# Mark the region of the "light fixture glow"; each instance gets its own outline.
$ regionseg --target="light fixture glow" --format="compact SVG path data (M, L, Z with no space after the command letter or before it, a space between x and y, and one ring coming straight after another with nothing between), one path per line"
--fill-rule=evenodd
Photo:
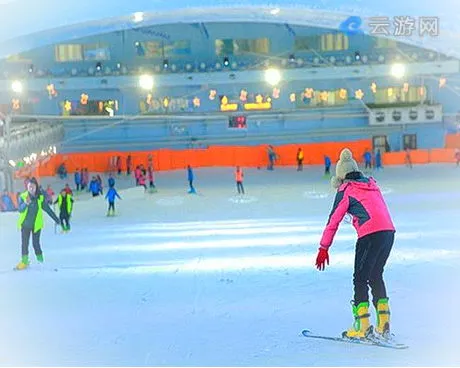
M391 68L391 75L396 78L400 79L404 77L406 73L406 68L404 64L396 63L398 64L393 64Z
M139 87L145 90L150 90L153 88L154 84L154 80L152 76L150 75L141 75L139 79Z
M133 16L133 20L135 23L139 23L143 21L144 19L144 13L142 12L135 12Z
M267 69L265 72L265 78L266 82L272 86L276 86L281 80L281 74L279 70L275 69Z
M12 91L16 93L22 93L23 89L23 86L21 82L19 81L13 81L11 87Z

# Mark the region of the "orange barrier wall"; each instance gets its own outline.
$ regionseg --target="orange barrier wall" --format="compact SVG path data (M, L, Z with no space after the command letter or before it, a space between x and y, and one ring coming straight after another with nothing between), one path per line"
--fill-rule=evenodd
M447 134L445 140L445 147L448 148L460 148L460 133L455 133L457 134Z
M416 150L410 151L410 157L412 164L442 163L451 163L456 162L455 155L455 149L449 149ZM406 152L403 151L399 152L394 152L384 153L382 156L383 165L404 165L406 162Z
M189 164L193 167L233 166L252 167L264 167L268 164L267 145L260 146L214 146L204 149L188 149L182 150L162 149L151 151L145 151L131 152L133 170L140 163L147 167L148 156L152 154L155 171L162 171L178 169L183 169ZM276 164L282 166L295 165L297 149L301 147L304 152L304 165L322 165L324 161L324 155L328 155L333 163L337 161L341 150L345 147L351 148L357 162L362 162L364 151L373 147L370 139L348 142L338 142L295 144L275 146L275 150L279 157ZM91 153L79 153L59 154L52 157L47 162L42 164L32 174L36 176L54 176L60 163L65 163L68 173L74 173L76 169L87 168L91 172L99 172L116 171L111 165L117 155L121 157L123 171L126 171L126 160L128 152L113 152ZM455 162L455 149L433 149L431 150L414 150L410 152L412 164L441 163ZM405 165L406 152L389 152L382 155L383 165Z
M154 168L158 171L181 169L185 168L188 163L193 167L233 166L252 167L263 167L268 164L267 145L260 146L214 146L204 149L188 149L182 150L162 149L150 151L131 152L133 168L141 164L147 167L148 155L152 153ZM297 149L301 146L304 152L304 164L309 165L323 164L325 154L329 155L333 162L337 159L341 150L346 146L354 152L356 158L360 161L365 150L372 148L371 140L360 140L349 142L335 142L281 145L274 148L279 157L276 165L295 165ZM54 176L60 163L65 163L67 171L71 173L83 167L87 168L91 172L103 172L115 169L111 166L114 157L121 156L123 172L126 170L126 159L129 153L125 152L104 152L102 153L79 153L59 154L54 156L47 162L41 165L34 175L41 176Z

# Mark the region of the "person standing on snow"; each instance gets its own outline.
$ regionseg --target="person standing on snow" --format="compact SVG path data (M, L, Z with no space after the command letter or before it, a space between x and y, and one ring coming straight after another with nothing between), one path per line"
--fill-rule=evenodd
M331 161L330 157L326 155L324 157L325 172L324 176L328 176L330 175Z
M190 165L187 165L187 178L189 183L189 187L190 189L188 193L192 194L197 192L195 190L195 189L193 185L194 178L194 174L192 169Z
M115 214L115 200L117 196L120 200L122 199L118 194L116 190L113 186L111 186L108 191L105 197L108 201L109 206L108 207L107 216L114 216ZM111 212L112 210L112 214Z
M44 194L40 192L37 180L35 178L31 178L27 185L27 190L19 195L19 213L18 226L21 231L22 244L21 251L21 260L17 265L15 269L20 270L26 269L29 265L29 244L31 234L32 236L32 242L37 261L42 264L44 260L43 253L40 244L40 240L41 230L44 226L43 211L45 211L55 222L58 226L60 224L60 220L46 202Z
M389 336L390 324L390 312L388 302L388 297L383 277L384 267L390 254L394 241L395 229L389 211L379 188L374 179L366 177L361 173L349 149L343 149L336 167L336 176L331 178L331 184L337 191L332 210L322 236L316 262L317 270L325 270L325 263L329 264L329 257L328 250L332 243L341 221L347 213L353 217L353 224L358 236L355 252L354 275L353 273L354 297L352 304L353 314L355 321L352 327L343 333L343 337L358 338L365 338L374 331L370 323L368 286L370 286L373 298L373 304L377 312L377 325L375 330L379 335Z
M82 182L82 176L80 170L77 168L74 174L74 179L76 187L76 190L77 192L80 191L81 186Z
M154 174L152 166L149 166L147 171L148 175L149 185L150 190L155 190L154 178Z
M303 170L303 166L304 154L302 148L298 148L296 159L297 159L297 171L301 171Z
M72 195L68 193L63 189L54 203L58 205L60 211L59 218L60 218L63 232L70 231L70 220L71 214L73 207L73 200Z
M243 183L244 174L242 169L238 166L237 165L235 173L235 177L237 188L238 194L245 194Z

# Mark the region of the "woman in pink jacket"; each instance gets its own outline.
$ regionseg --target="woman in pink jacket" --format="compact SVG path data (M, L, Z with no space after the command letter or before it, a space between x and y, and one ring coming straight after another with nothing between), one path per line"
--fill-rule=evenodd
M328 250L332 243L341 221L347 213L353 218L352 223L358 235L355 252L353 281L354 287L353 313L355 321L352 327L343 333L343 337L358 338L365 338L374 331L370 323L368 286L370 286L377 315L377 324L375 331L383 337L389 337L390 324L388 298L383 277L384 268L393 246L395 230L390 214L380 190L374 179L365 177L360 171L349 149L344 149L336 166L336 176L331 178L331 184L337 191L331 213L323 233L317 258L316 265L319 270L324 270L326 262L329 264Z

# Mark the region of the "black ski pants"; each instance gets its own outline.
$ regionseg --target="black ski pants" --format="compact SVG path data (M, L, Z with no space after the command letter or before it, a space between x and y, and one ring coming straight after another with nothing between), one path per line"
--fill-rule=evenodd
M42 250L40 244L40 240L41 230L38 230L40 231L34 233L33 230L28 228L23 227L21 228L22 248L22 256L28 256L29 254L29 244L31 234L32 236L32 244L34 249L35 255L40 255L42 254Z
M376 306L379 299L387 298L385 283L383 277L384 267L390 254L394 241L394 231L382 231L373 233L358 239L356 246L353 281L354 287L354 302L356 306L360 303L369 301L368 288L370 286L373 299L373 304Z

